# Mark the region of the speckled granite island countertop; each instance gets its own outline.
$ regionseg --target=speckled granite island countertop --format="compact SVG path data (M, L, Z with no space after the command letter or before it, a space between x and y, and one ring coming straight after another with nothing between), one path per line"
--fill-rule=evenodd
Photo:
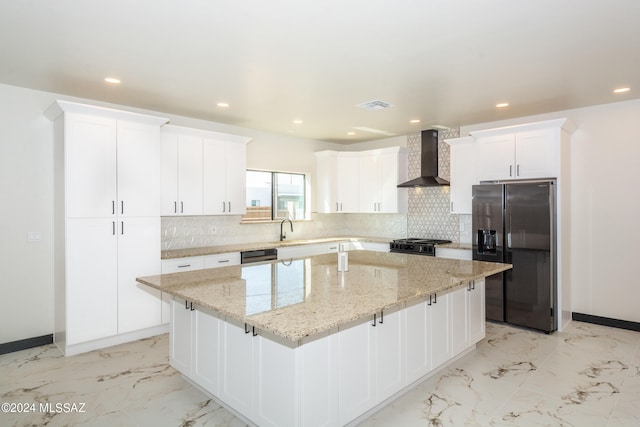
M353 251L348 253L349 271L337 272L338 257L335 253L291 260L242 265L138 278L139 282L218 313L223 317L232 319L271 333L296 345L307 337L312 337L358 320L365 319L382 310L398 309L419 301L430 295L444 293L467 283L511 268L511 264L502 264L370 251Z

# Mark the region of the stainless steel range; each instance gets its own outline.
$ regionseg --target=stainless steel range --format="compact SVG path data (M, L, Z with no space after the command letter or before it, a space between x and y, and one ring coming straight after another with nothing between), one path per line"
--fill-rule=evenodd
M390 244L390 252L416 254L430 256L435 256L435 246L439 244L451 243L452 242L449 240L427 239L417 238L409 238L405 239L401 239L393 240Z

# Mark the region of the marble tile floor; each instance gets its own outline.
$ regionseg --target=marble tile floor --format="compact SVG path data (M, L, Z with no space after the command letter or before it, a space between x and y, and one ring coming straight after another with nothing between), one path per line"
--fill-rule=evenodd
M628 426L640 426L640 333L573 321L564 331L548 335L493 323L487 323L487 338L477 345L477 349L436 375L426 380L361 423L361 426ZM0 426L104 426L245 426L242 422L185 381L168 363L168 336L164 335L64 359L53 345L45 346L0 356L0 403L21 404L22 413L0 412Z

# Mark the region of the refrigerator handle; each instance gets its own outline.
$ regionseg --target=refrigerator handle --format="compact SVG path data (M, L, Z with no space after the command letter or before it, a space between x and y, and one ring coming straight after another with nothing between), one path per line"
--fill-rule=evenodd
M511 232L508 232L507 235L507 247L510 248L511 248Z

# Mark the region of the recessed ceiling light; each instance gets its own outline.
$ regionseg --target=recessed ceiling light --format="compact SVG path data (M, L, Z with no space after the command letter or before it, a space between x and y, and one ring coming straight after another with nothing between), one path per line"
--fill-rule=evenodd
M496 104L496 107L499 108L505 108L509 106L509 103L505 102L501 103Z
M106 82L112 84L120 84L121 82L121 80L113 77L107 77L103 80Z
M412 124L415 124L420 123L420 120L418 119L414 119L410 120L411 125Z
M348 134L346 135L352 136L356 134L356 132L351 131L346 133Z
M302 124L303 122L304 121L300 119L297 119L293 120L293 123L296 124Z
M630 88L628 87L620 87L622 88L618 88L612 91L615 93L624 93L630 91Z
M225 102L219 102L216 104L218 107L225 108L229 107L229 104Z

